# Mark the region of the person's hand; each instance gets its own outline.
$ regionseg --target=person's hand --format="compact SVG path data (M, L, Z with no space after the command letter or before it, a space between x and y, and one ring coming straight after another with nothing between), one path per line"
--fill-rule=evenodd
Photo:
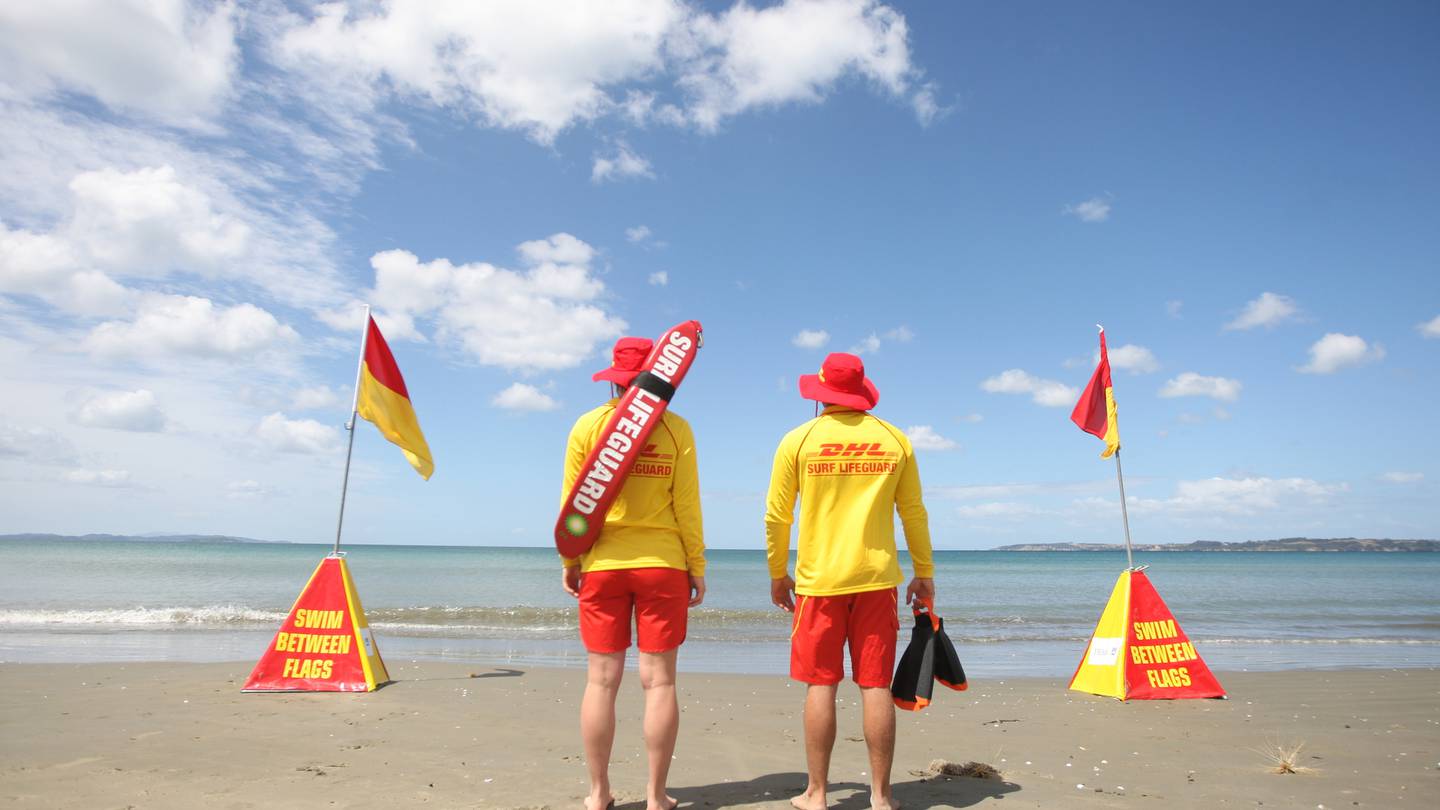
M565 567L562 574L562 586L565 591L573 597L578 599L580 595L579 591L581 578L581 566Z
M924 578L916 577L909 583L906 593L906 604L910 605L918 601L933 604L935 593L934 578Z
M787 612L794 612L794 597L795 582L788 574L781 578L772 580L771 589L771 595L772 603L778 606Z
M689 577L691 597L689 603L689 607L694 607L698 606L703 602L706 591L706 586L705 577L692 575Z

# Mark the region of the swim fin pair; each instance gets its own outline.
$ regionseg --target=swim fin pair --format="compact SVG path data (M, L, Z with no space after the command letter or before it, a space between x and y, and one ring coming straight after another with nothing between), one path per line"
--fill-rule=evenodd
M930 705L934 682L938 681L953 690L962 691L967 689L966 677L955 648L943 629L943 619L935 614L933 603L929 600L917 601L914 610L915 624L910 641L899 662L891 688L894 703L899 708L916 712Z

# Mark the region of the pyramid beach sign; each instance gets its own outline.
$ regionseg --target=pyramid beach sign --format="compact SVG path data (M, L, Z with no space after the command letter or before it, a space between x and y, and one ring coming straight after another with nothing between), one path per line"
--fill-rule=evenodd
M1069 687L1073 690L1127 700L1225 697L1224 691L1141 568L1124 570L1119 577Z
M307 691L368 692L389 681L387 671L369 628L362 606L343 556L331 555L322 560L243 687L245 692Z

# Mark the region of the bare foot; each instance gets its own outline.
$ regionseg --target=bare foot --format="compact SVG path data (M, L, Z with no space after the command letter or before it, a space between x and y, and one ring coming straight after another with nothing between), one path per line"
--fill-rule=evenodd
M585 810L612 810L615 803L614 798L607 793L602 795L592 795L587 797L584 801Z
M653 800L647 801L647 810L676 810L679 801L667 795L665 795L662 802L657 802Z
M876 797L872 794L872 802L871 806L872 810L900 810L901 804L892 797L884 797L886 798Z
M806 792L791 798L790 802L792 806L798 810L825 810L826 806L826 798L823 791L807 790Z

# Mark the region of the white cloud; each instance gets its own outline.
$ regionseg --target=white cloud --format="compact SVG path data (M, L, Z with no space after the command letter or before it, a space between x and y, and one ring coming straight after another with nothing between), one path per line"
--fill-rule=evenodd
M1082 222L1091 223L1104 222L1110 217L1111 205L1107 200L1095 197L1073 205L1067 205L1062 209L1062 213L1074 216Z
M1332 496L1349 490L1346 484L1324 484L1311 479L1254 477L1231 479L1215 477L1201 480L1177 482L1174 496L1167 499L1130 498L1130 509L1137 512L1164 512L1190 514L1252 515L1285 507L1322 505L1330 501Z
M593 351L596 344L620 336L627 324L598 305L606 286L592 274L589 264L595 253L591 246L569 234L559 233L547 239L523 243L518 251L528 268L519 272L484 263L456 265L443 258L424 263L407 250L392 250L375 254L370 261L376 275L374 299L382 312L392 320L386 334L394 339L419 339L415 318L432 318L440 341L455 343L482 364L518 370L546 370L573 367Z
M949 112L949 108L942 108L936 100L935 92L937 87L933 82L927 82L911 96L911 103L920 124L926 128L938 118L943 116Z
M60 464L73 463L76 457L76 449L67 438L48 428L31 427L25 428L0 424L0 459L22 459L28 462L47 464Z
M1383 347L1378 344L1370 344L1360 337L1335 333L1328 333L1309 348L1310 362L1298 369L1301 373L1320 374L1330 374L1345 368L1361 365L1383 359L1385 355Z
M1169 398L1192 396L1201 396L1223 401L1232 402L1238 399L1242 386L1241 381L1230 378L1203 376L1194 372L1185 372L1166 382L1159 392L1159 396Z
M653 286L668 286L668 271L656 271L648 275L648 283Z
M688 95L688 116L701 130L714 131L723 119L753 108L820 102L835 84L848 75L859 75L899 99L919 81L919 71L911 63L907 41L908 27L902 14L873 0L790 0L758 10L742 1L719 15L697 14L673 47L684 58L678 83ZM911 102L917 116L925 124L938 112L933 84L921 83Z
M937 433L932 426L926 425L908 427L904 432L911 442L914 448L922 450L939 451L953 450L959 447L958 443Z
M582 266L588 264L596 254L595 249L587 243L570 234L561 232L544 239L526 241L517 246L517 251L527 263L540 266L553 265Z
M139 299L135 291L122 285L121 281L157 282L177 277L191 281L223 280L256 287L282 302L308 308L329 304L341 296L334 261L324 256L334 234L302 211L264 211L240 201L222 182L201 172L183 174L168 164L124 170L109 167L80 172L69 178L53 229L44 232L0 226L0 294L31 294L62 310L80 315L115 315L125 313ZM257 164L252 170L263 174L266 168ZM8 160L0 168L13 168Z
M974 412L957 417L957 421L968 423L978 423L983 421L984 417L982 414Z
M249 227L231 215L217 211L214 201L208 195L179 181L173 167L161 166L126 172L109 168L80 174L69 183L76 204L68 230L72 238L97 265L140 277L160 277L176 269L212 276L228 274L234 261L246 253L251 236Z
M0 293L36 295L54 306L81 314L118 314L135 297L114 278L160 279L181 272L212 278L240 274L236 261L251 251L251 228L235 217L218 211L209 196L177 181L174 169L168 166L124 172L108 169L79 173L70 182L70 210L52 233L11 230L0 223Z
M1440 338L1440 314L1427 322L1418 325L1417 329L1423 337L1430 338Z
M927 488L926 494L938 498L949 500L1011 499L1022 496L1052 494L1088 488L1094 485L1086 484L1073 484L1009 483L1011 484L991 484L948 486Z
M125 312L133 294L105 273L86 268L74 246L64 239L49 235L9 229L0 221L0 294L17 295L32 295L61 310L82 315L115 315Z
M270 313L251 304L219 308L209 298L156 294L146 297L133 320L105 322L95 327L82 344L86 350L100 357L129 357L145 360L157 360L172 354L211 358L251 358L294 342L299 338L294 329L280 323Z
M115 488L124 488L132 486L132 475L128 470L94 469L78 469L65 472L62 476L63 481L74 484Z
M1173 319L1178 319L1182 317L1183 300L1170 300L1166 302L1166 311L1168 316Z
M294 410L326 410L339 407L342 402L341 392L331 388L327 385L319 385L298 389L292 397L291 406Z
M348 6L342 3L316 6L314 16L285 32L278 44L278 57L284 66L308 76L328 75L342 82L357 104L375 108L392 92L403 99L469 111L486 125L524 131L537 141L548 143L570 125L595 119L616 106L606 88L650 77L664 68L664 44L671 31L686 20L686 8L674 0L619 0L598 4L539 4L517 0L476 3L465 0L397 0L381 5Z
M560 405L553 398L531 385L515 382L495 396L491 401L493 406L507 410L536 412L551 411L557 409Z
M850 348L850 352L857 355L877 352L883 343L876 333L872 333L864 338L858 343Z
M742 1L715 15L675 0L615 0L601 4L537 4L516 0L397 0L384 4L323 5L282 32L274 52L280 65L315 83L323 83L360 113L372 113L390 96L468 112L485 125L523 131L546 145L567 128L613 114L639 127L653 121L714 131L725 118L755 108L818 102L842 79L857 75L896 99L907 98L922 125L942 112L935 100L937 89L911 62L904 16L874 0L788 0L759 10Z
M1399 484L1418 483L1424 479L1424 473L1418 472L1393 471L1384 473L1381 477L1386 482Z
M248 479L229 482L226 486L226 498L233 500L254 500L266 497L270 494L269 488L257 481Z
M907 343L914 339L914 333L904 324L884 333L884 338L890 341L902 343Z
M163 430L166 424L166 418L153 392L144 389L133 391L125 391L95 395L85 401L74 415L74 421L81 426L140 432L158 432Z
M1272 328L1283 323L1296 319L1299 312L1298 304L1292 298L1270 292L1263 292L1259 297L1247 303L1239 315L1233 320L1224 325L1225 330L1246 330L1258 327Z
M619 144L609 156L596 156L593 163L591 179L593 183L632 178L654 179L655 175L650 162L645 158L635 153L626 144Z
M1127 344L1107 350L1112 369L1124 370L1134 374L1142 374L1154 372L1159 369L1160 365L1154 355L1148 348L1132 344ZM1098 364L1098 349L1093 362Z
M340 429L309 419L290 419L279 411L263 418L256 429L256 435L272 449L284 452L315 454L327 454L340 448Z
M806 349L818 349L826 345L830 339L830 334L824 330L815 330L803 329L792 338L792 345Z
M81 0L72 2L6 4L0 12L0 72L10 92L37 99L69 91L91 96L112 109L157 117L166 122L183 125L202 125L217 112L231 91L240 51L235 40L238 16L233 2L194 4L170 0Z
M1031 516L1036 514L1040 511L1035 507L1025 504L1013 502L988 502L979 504L956 507L955 511L961 518L980 519L998 519L1013 520Z
M625 98L619 105L625 119L630 123L638 127L644 127L652 123L658 123L670 126L682 127L687 124L686 114L673 103L657 103L658 93L631 89L627 91Z
M1009 369L998 375L986 379L979 386L988 393L1030 394L1034 403L1049 407L1069 407L1074 405L1079 396L1079 389L1051 380L1036 377L1021 369Z
M652 234L651 230L648 226L642 225L625 229L625 235L628 242L635 243L639 243L648 239Z

